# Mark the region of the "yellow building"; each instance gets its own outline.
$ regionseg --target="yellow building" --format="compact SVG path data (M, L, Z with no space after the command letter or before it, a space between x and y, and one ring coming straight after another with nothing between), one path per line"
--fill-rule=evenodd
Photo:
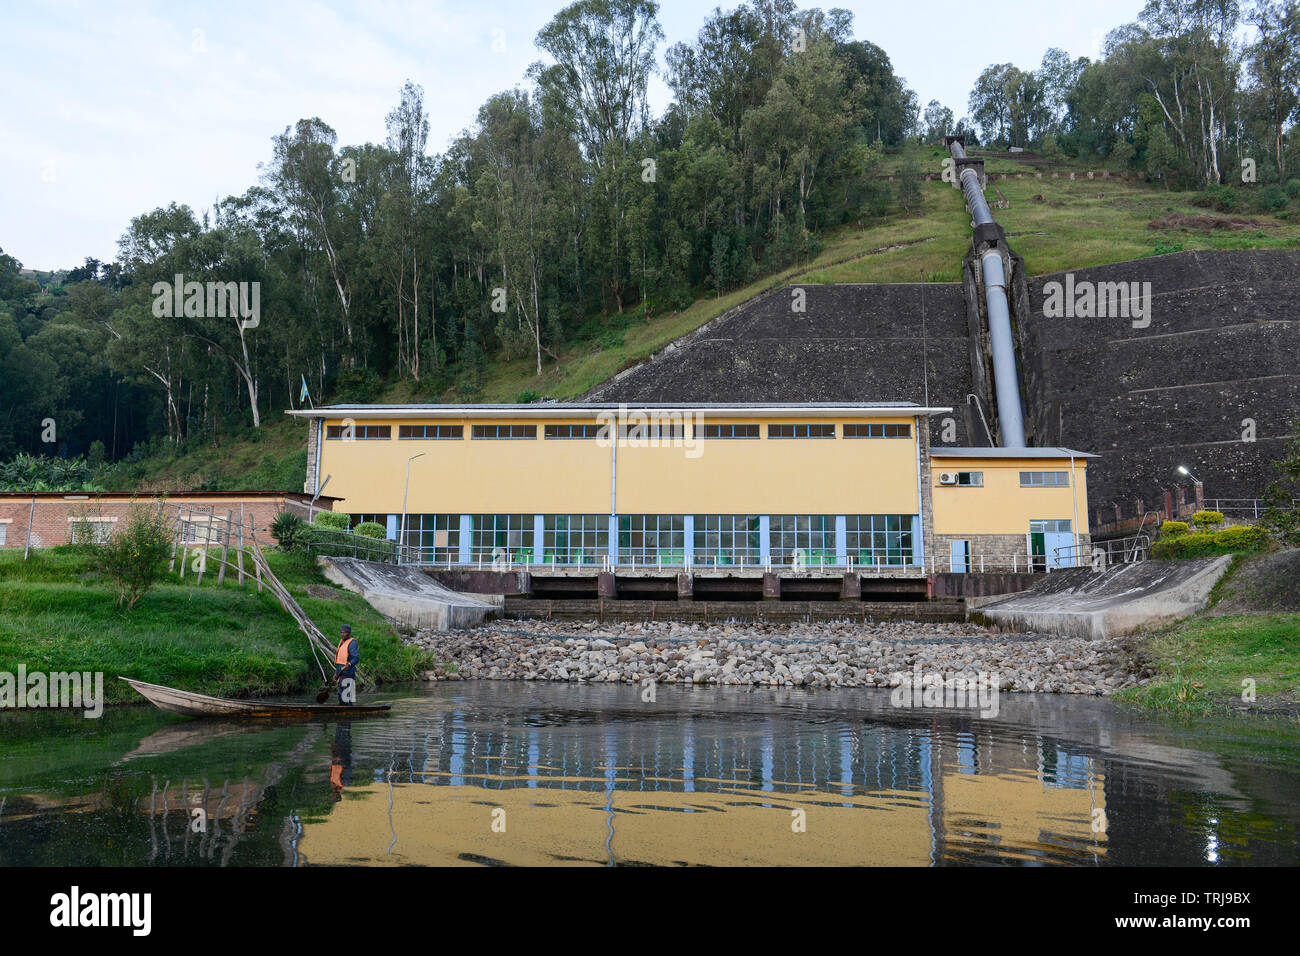
M1074 545L1087 545L1086 454L1065 449L930 449L929 417L953 411L906 404L732 404L628 406L548 403L523 405L350 405L289 412L309 421L307 491L318 491L323 482L355 520L377 521L405 545L405 559L423 563L519 565L977 570L1026 570L1036 553L1040 564L1071 564Z

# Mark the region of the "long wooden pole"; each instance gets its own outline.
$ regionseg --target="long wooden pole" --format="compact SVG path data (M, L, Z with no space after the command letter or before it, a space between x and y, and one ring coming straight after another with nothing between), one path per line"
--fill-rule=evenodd
M26 561L30 552L32 532L34 520L34 513L37 499L34 494L29 511L29 520L27 529L26 542L24 552L24 561Z
M231 524L233 517L233 509L228 509L222 536L222 548L221 563L219 569L217 583L219 587L224 584L224 580L228 558Z

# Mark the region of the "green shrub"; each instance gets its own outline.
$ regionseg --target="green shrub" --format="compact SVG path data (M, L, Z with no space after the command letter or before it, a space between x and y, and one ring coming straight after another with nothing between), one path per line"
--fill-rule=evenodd
M1261 209L1265 211L1276 211L1285 209L1288 204L1286 193L1279 184L1270 184L1262 191L1257 202Z
M1294 200L1300 200L1300 179L1293 179L1288 181L1285 187L1286 192L1289 197Z
M1216 527L1222 524L1225 519L1223 513L1215 511L1204 510L1196 512L1191 519L1191 523L1199 528L1205 528Z
M115 583L118 606L125 604L127 611L131 610L162 576L172 550L173 524L163 513L161 506L133 505L122 528L105 544L99 546L101 568Z
M1187 533L1189 529L1188 522L1172 521L1164 521L1161 527L1161 534L1167 537L1175 537Z
M1159 559L1185 559L1218 555L1260 548L1268 538L1267 532L1255 526L1236 526L1216 532L1204 531L1161 538L1152 547L1152 556Z
M307 542L310 531L310 527L295 513L286 511L278 514L271 525L271 533L283 551L295 551L301 549Z
M354 533L371 538L383 540L387 538L387 530L384 526L375 522L361 522L353 530Z
M350 531L351 521L350 517L347 513L322 511L315 514L313 521L314 525L335 530Z
M1238 525L1215 532L1214 537L1216 545L1227 550L1251 550L1261 547L1267 540L1269 536L1266 530L1260 527L1252 525Z

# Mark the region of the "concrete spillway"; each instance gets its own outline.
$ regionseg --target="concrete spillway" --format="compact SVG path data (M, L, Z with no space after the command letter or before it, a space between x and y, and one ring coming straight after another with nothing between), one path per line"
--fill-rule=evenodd
M1230 555L1216 558L1180 561L1154 561L1118 566L1099 573L1080 568L1049 574L1030 590L980 608L977 613L992 623L1022 629L1090 638L1114 636L1145 625L1185 617L1205 607L1211 590L1232 563Z
M411 627L444 630L474 626L499 610L501 604L492 602L489 596L470 596L447 588L417 568L398 566L349 558L320 558L319 562L327 579L345 589L362 595L371 606L392 620Z

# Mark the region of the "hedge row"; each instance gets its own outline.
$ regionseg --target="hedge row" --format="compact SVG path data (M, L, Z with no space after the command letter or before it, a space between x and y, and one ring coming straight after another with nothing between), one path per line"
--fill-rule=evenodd
M1240 525L1218 531L1175 534L1160 539L1152 547L1152 556L1161 559L1172 559L1202 557L1257 549L1263 546L1269 537L1265 530L1256 526Z

